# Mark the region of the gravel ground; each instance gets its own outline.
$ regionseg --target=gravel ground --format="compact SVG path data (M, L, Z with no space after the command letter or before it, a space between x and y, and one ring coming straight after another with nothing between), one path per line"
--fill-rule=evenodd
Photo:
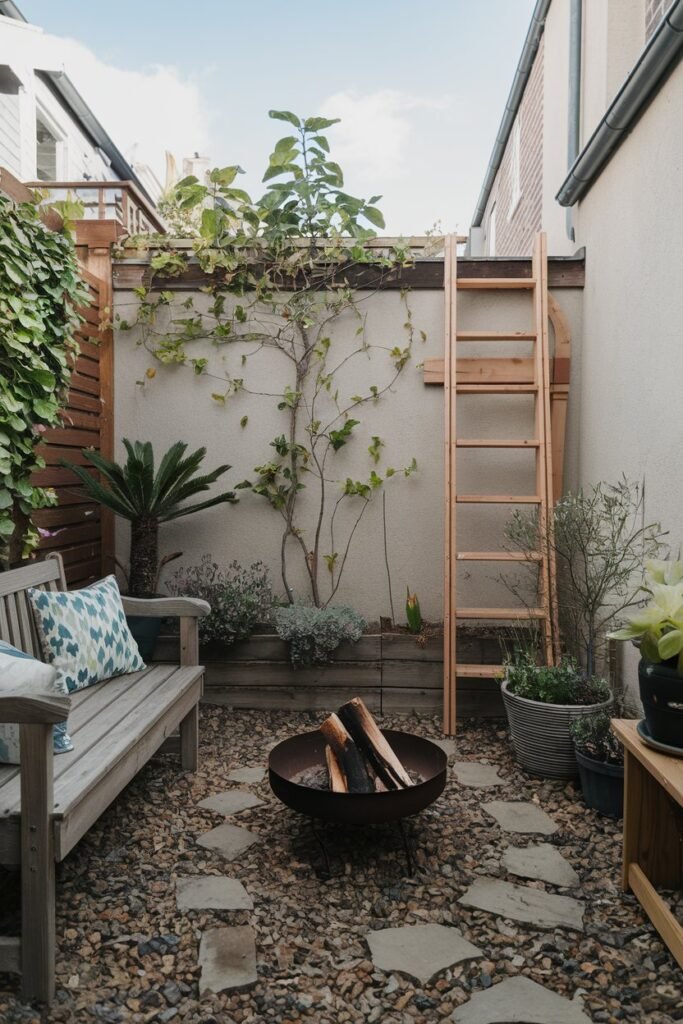
M280 805L270 794L267 781L252 789L267 802L232 819L262 838L233 865L193 841L222 820L217 814L197 808L198 800L229 787L224 778L233 768L263 764L273 742L316 725L320 715L234 711L203 707L201 765L196 777L179 772L175 757L157 757L141 773L59 868L57 895L57 999L48 1013L21 1004L15 979L0 975L0 1022L163 1022L217 1024L378 1022L388 1024L443 1021L472 994L505 977L524 975L563 995L585 992L584 1009L594 1022L645 1021L655 1024L683 1020L683 976L633 899L619 889L620 826L585 809L574 786L530 780L514 765L506 730L497 725L464 723L457 738L457 757L498 763L506 785L489 790L462 788L450 777L443 798L411 823L418 870L408 879L400 840L393 828L337 836L333 844L335 877L324 878L318 846L307 822ZM581 886L564 892L586 901L585 933L537 930L457 905L457 899L478 874L507 878L499 862L508 841L524 846L525 836L506 836L482 809L488 799L537 801L560 826L550 839L579 872ZM443 972L422 988L408 978L373 969L365 939L368 930L431 922L457 926L487 957ZM198 940L202 930L220 923L253 925L256 935L259 982L250 991L198 998ZM254 912L177 912L174 879L191 874L230 874L243 882L255 902ZM385 718L380 723L438 737L438 721L430 718ZM6 918L11 895L5 878L2 903Z

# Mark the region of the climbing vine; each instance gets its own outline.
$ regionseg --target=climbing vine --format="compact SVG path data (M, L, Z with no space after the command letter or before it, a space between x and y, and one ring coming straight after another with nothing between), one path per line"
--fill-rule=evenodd
M157 377L157 366L182 367L212 382L211 400L223 407L240 395L258 395L274 401L283 416L283 430L271 440L269 453L240 487L264 498L281 519L281 575L287 600L294 602L289 566L291 550L300 552L314 605L325 607L337 593L355 532L374 494L392 477L412 474L417 468L414 458L399 469L381 465L384 441L376 434L367 439L368 473L361 479L335 475L334 459L345 446L362 443L361 409L388 396L410 359L416 337L426 337L414 328L406 291L400 293L406 310L401 336L373 344L367 337L365 305L388 279L411 261L408 247L383 248L372 241L384 222L376 195L366 201L345 193L343 171L332 159L325 131L337 122L321 117L301 118L287 111L270 111L271 118L288 123L291 133L277 141L263 177L267 192L256 201L234 184L242 170L238 165L213 170L205 184L190 176L179 182L170 201L176 223L196 225L191 253L160 237L131 239L132 245L149 249L152 281L137 290L135 319L118 319L120 329L140 328L139 342L154 359L140 385L147 386ZM275 369L271 391L252 389L245 366L262 350L275 350L289 365L288 375ZM384 357L384 371L358 393L346 394L342 383L352 360L368 359L374 350ZM207 281L202 298L181 298L163 283L184 274L190 262L198 264ZM239 344L239 371L227 367L225 351ZM342 325L348 336L350 324L355 344L342 346L336 333ZM315 489L317 500L301 505L301 491ZM216 359L206 355L207 339L215 350ZM245 414L240 421L244 429L250 420Z
M74 333L81 318L76 307L88 300L80 278L74 246L69 233L50 231L41 220L37 203L15 203L0 194L0 560L7 564L16 557L26 557L36 546L40 536L31 521L34 510L56 504L54 491L31 484L31 475L45 465L37 450L43 431L59 423L58 412L63 403L70 381L72 358L78 348Z

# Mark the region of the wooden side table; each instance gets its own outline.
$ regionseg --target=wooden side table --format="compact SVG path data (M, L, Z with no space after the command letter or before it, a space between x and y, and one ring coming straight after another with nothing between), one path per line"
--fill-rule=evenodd
M683 759L667 756L645 745L637 735L635 720L615 720L611 726L625 749L625 787L622 882L625 890L633 892L677 962L683 969L683 929L655 888L676 889L683 888Z

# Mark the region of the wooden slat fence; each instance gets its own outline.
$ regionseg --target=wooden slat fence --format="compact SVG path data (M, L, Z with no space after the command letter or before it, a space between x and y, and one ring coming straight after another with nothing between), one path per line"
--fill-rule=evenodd
M62 459L80 465L88 464L81 450L89 447L108 454L110 449L111 376L109 366L111 340L109 330L99 327L107 314L108 292L107 285L83 268L81 274L89 290L91 304L80 311L85 319L76 335L81 350L75 361L67 403L61 414L62 425L46 431L41 451L47 466L34 475L34 483L54 488L58 497L57 507L38 511L34 516L35 525L46 532L40 543L40 553L56 550L62 555L68 584L71 588L85 585L100 577L105 570L103 536L108 527L105 515L97 504L87 501L75 475L62 465Z

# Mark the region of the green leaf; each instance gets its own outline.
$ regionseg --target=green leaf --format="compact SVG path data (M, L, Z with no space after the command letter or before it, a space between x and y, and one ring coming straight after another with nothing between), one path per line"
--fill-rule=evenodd
M659 640L657 645L660 658L664 661L668 660L679 655L683 649L683 630L679 629L674 629L664 634Z
M297 128L301 128L301 121L296 115L288 111L269 110L268 115L272 119L289 122L290 123Z
M306 119L304 123L304 127L306 131L317 132L324 130L340 122L341 118L336 118L330 119L322 117L312 117Z
M370 206L364 206L362 210L362 215L375 226L381 229L385 229L385 220L381 212L376 207Z

